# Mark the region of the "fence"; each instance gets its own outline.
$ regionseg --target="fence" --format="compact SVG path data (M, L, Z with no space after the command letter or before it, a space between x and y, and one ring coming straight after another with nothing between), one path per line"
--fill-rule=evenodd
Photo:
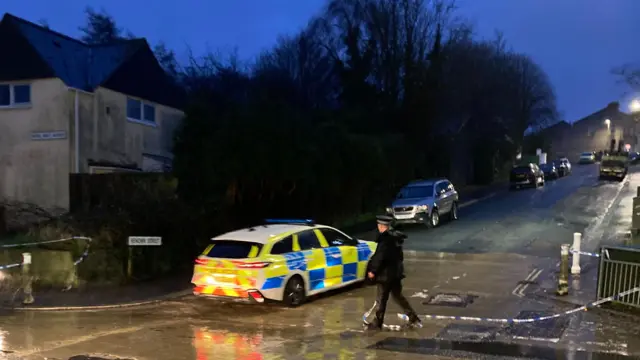
M603 246L600 251L600 263L598 271L597 300L603 299L626 291L640 286L640 249L621 247ZM614 302L640 309L640 292L636 292L623 296L618 297Z

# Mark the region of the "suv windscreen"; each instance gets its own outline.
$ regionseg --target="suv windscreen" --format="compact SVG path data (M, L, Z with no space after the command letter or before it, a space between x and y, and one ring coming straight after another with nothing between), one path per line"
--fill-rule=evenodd
M584 153L582 153L582 156L587 157L591 156L592 155L594 154L587 152Z
M526 173L530 173L531 171L531 167L529 166L516 166L518 167L514 167L512 170L513 173L521 174Z
M553 165L546 163L548 164L544 164L540 165L540 168L544 170L551 170Z
M421 198L432 197L434 193L434 189L433 185L422 185L420 186L410 186L402 188L398 194L396 199L402 199Z
M624 162L617 160L604 160L601 165L604 167L624 167Z

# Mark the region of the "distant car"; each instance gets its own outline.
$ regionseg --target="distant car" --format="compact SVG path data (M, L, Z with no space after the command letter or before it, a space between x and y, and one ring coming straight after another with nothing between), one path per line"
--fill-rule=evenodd
M559 159L554 161L554 165L556 166L559 176L562 177L570 174L572 170L572 167L570 161L566 158L561 158Z
M195 260L192 282L194 295L221 300L254 303L263 303L267 300L279 301L290 307L298 306L304 303L307 297L347 286L353 283L364 281L368 262L377 247L377 243L362 240L349 236L335 228L314 223L310 220L271 219L265 224L226 233L213 238L210 244Z
M543 171L545 179L557 179L559 176L557 169L554 163L553 162L551 163L542 164L538 167Z
M458 206L459 196L455 188L449 180L442 178L443 179L421 180L410 183L401 189L392 203L386 210L388 214L394 218L395 223L400 224L424 224L428 227L433 228L441 224L441 217L445 215L451 220L458 220Z
M628 156L620 155L605 155L602 160L600 164L599 177L600 180L603 180L611 178L615 178L621 181L624 179L628 172L628 165L629 163Z
M579 164L592 164L596 162L596 156L594 152L583 152L580 156L579 160Z
M515 166L511 171L510 176L510 189L517 189L521 187L533 187L544 186L545 183L543 171L536 164L530 163L529 164L519 165Z

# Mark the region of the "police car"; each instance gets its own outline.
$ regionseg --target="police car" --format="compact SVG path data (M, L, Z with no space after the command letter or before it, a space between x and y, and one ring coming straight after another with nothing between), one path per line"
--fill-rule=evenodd
M270 300L280 301L289 306L295 307L302 304L308 296L343 287L364 280L368 262L376 247L376 243L353 238L332 227L316 224L311 220L286 220L270 219L266 224L229 232L213 238L211 243L196 260L192 280L195 295L229 300L260 303Z

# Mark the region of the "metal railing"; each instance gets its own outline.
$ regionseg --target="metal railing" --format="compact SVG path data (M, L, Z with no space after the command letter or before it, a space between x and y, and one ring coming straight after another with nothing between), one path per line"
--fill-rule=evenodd
M640 286L640 249L623 247L603 246L600 251L600 263L598 271L597 300L603 299L626 291ZM636 292L617 298L614 302L633 307L640 308L640 292Z

